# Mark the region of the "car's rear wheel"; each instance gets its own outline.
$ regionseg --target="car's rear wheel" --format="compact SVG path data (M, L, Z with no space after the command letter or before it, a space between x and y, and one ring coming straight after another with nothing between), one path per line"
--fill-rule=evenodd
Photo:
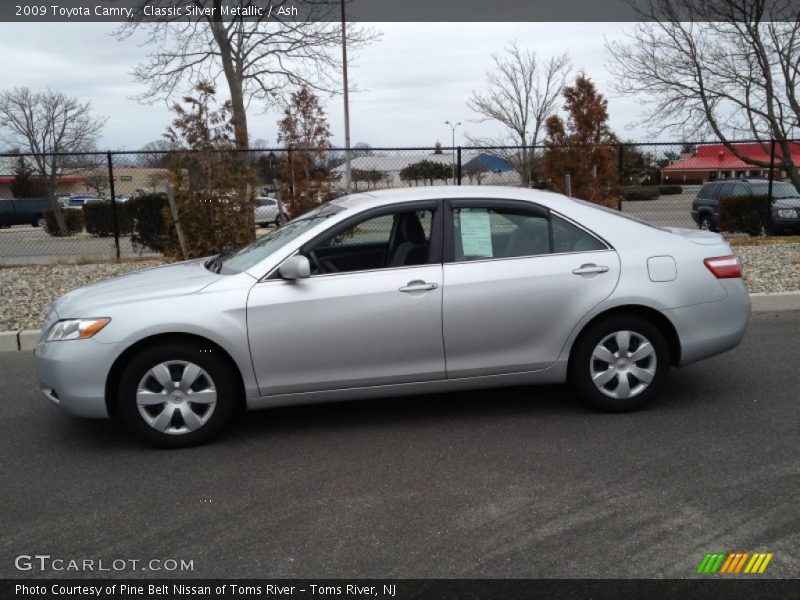
M620 412L638 409L656 397L666 382L669 369L669 347L661 331L649 321L637 315L619 315L596 323L581 335L576 344L570 364L569 380L579 397L599 409L612 412Z
M214 437L231 417L236 403L236 390L233 373L225 360L203 345L184 342L171 342L145 349L133 358L122 373L119 388L119 409L121 417L132 432L156 446L174 448L200 444Z
M700 215L699 226L700 229L706 231L714 231L713 221L709 215Z
M46 227L47 223L45 218L44 217L40 217L36 219L35 219L32 224L35 228L36 227L44 229Z

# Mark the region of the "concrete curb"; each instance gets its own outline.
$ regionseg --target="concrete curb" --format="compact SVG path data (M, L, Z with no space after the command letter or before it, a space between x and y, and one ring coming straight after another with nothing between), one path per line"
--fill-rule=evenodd
M800 291L792 291L788 292L768 293L756 293L750 294L752 305L752 313L756 314L763 313L800 310ZM0 352L15 351L21 350L26 351L33 350L41 334L41 330L23 330L17 331L0 332Z
M800 310L800 291L791 291L789 292L767 293L758 293L750 294L752 305L752 313L774 312Z

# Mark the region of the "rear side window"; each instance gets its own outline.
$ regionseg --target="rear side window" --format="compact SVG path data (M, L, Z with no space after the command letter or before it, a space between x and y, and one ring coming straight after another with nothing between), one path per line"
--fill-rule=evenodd
M730 194L732 196L746 196L750 195L748 187L743 183L735 183Z
M584 230L559 217L552 215L552 228L554 247L554 252L559 253L583 252L605 250L606 248L605 244Z
M698 194L698 197L703 198L714 198L716 190L718 186L714 183L708 183L703 186Z
M453 210L453 223L455 238L455 248L454 257L457 262L490 258L505 258L546 254L550 252L549 226L547 215L512 210L484 208L462 208Z
M716 199L732 196L734 191L735 184L732 182L727 182L719 185L718 191L715 197Z
M521 209L499 208L458 208L453 211L454 257L456 262L494 258L508 258L544 255L554 253L568 253L607 250L606 244L588 232L566 220L551 213L549 220L546 213L530 212Z

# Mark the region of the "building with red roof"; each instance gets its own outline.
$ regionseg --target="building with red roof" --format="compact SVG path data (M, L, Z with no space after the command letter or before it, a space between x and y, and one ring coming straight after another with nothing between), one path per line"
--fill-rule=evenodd
M662 183L705 182L719 179L748 177L769 177L769 168L756 166L735 156L732 151L722 144L708 144L698 146L693 156L682 157L661 169ZM770 143L740 143L734 145L742 155L758 160L770 162ZM800 164L800 144L791 142L791 155L794 164ZM776 144L776 163L780 162L782 155L781 147ZM776 168L773 175L777 178L781 178L785 175L782 170Z

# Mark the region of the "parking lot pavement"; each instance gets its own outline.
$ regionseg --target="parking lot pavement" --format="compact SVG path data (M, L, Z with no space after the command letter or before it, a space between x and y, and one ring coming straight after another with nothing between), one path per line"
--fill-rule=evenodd
M84 233L62 238L51 236L41 229L24 226L16 226L0 230L0 264L48 264L60 261L65 262L73 262L83 260L110 260L116 257L114 237L97 237ZM122 256L133 257L141 256L133 247L128 236L120 236L120 250ZM150 252L146 256L153 256Z
M667 392L646 411L620 415L599 414L578 404L562 385L277 409L247 414L215 444L181 451L160 451L141 445L114 422L81 420L65 416L38 394L29 353L0 354L0 381L3 528L0 532L0 576L42 576L37 572L16 572L13 558L21 554L45 554L66 559L192 559L195 577L692 577L705 552L774 552L764 577L797 577L800 572L800 532L799 368L800 312L754 316L745 342L730 353L672 372ZM150 576L154 573L123 570L119 575Z
M677 195L664 195L654 200L628 201L623 201L623 213L634 216L657 226L696 229L697 225L691 217L691 205L696 194L685 193Z

